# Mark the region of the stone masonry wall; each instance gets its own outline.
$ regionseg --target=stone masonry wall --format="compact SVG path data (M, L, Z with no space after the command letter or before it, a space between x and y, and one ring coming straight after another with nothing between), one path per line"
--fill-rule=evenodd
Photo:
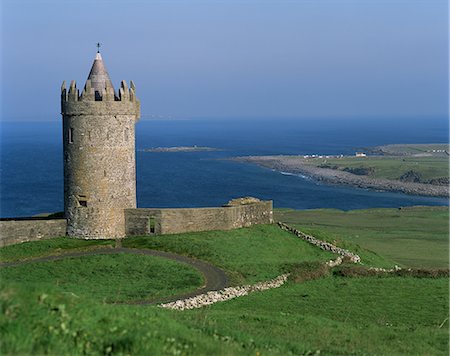
M257 224L268 224L273 223L273 212L272 201L261 201L250 204L211 208L189 208L167 209L128 209L125 211L126 227L126 232L127 236L141 236L157 234L169 234L200 231L221 230L227 230L244 227L248 227ZM153 232L149 231L152 224L154 227Z
M135 209L129 209L125 210L125 215L126 235L129 236L155 235L161 234L161 209L141 208ZM150 217L154 217L155 225L154 232L149 231L151 227L150 221Z
M63 84L61 98L63 121L64 175L64 195L65 215L68 221L67 234L72 237L89 238L125 238L125 223L124 208L136 208L135 142L135 123L139 115L139 101L135 98L134 85L129 89L124 81L121 86L119 97L114 97L113 88L109 96L105 94L101 100L96 100L89 79L81 96L73 81L68 92Z
M126 231L126 236L140 236L216 230L227 230L244 227L248 227L257 224L268 224L273 223L273 214L272 201L260 201L251 204L210 208L160 209L143 208L141 209L125 209ZM0 219L0 247L26 242L53 238L66 235L67 219L32 218Z
M29 241L33 241L47 239L66 235L66 225L67 223L65 219L19 219L17 220L4 220L0 221L0 247L16 244Z

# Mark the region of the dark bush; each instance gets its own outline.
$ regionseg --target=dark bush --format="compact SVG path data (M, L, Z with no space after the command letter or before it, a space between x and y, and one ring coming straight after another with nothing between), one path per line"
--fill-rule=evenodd
M333 165L333 166L329 164L322 164L317 166L320 168L326 168L336 170L339 168L337 165Z
M374 173L374 168L370 167L346 167L342 170L356 175L369 175Z
M342 265L333 270L333 275L337 276L346 277L372 277L376 276L380 277L387 276L413 277L418 278L448 278L450 274L448 269L402 269L395 271L391 272L377 271L364 266L348 265Z
M304 262L287 266L286 270L291 273L289 279L297 283L322 278L327 276L330 274L329 269L324 263L315 261L316 262Z
M419 173L412 170L405 172L404 174L399 177L400 181L407 182L421 182L421 177Z
M368 269L367 267L355 265L341 265L333 270L333 275L337 276L346 277L371 277L379 275L380 273L373 270Z

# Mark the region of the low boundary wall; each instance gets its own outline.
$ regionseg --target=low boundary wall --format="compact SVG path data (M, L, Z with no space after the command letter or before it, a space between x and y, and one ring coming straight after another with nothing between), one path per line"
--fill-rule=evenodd
M13 219L4 219L0 220L0 247L31 241L47 239L66 235L66 226L67 224L66 219L60 218L54 218L50 219L46 218L17 218Z
M222 207L200 208L173 208L162 209L146 208L128 209L124 210L127 236L144 236L218 230L228 230L260 224L273 224L273 201L246 201L247 197L234 200L232 204ZM67 220L62 218L27 217L29 218L16 218L0 219L0 247L26 242L53 238L62 236L66 236Z
M220 207L204 208L151 209L141 208L125 210L126 230L127 236L140 236L160 234L171 234L189 232L220 230L229 230L244 227L248 227L257 224L268 224L273 223L273 206L272 201L262 201L254 203L242 205Z

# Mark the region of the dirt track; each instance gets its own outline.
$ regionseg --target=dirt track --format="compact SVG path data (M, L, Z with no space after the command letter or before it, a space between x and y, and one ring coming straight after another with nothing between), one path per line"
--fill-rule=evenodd
M166 258L191 266L200 272L205 277L205 285L198 289L188 293L176 295L162 299L158 299L135 301L126 304L138 304L143 305L165 303L192 297L211 291L223 289L228 286L228 279L224 271L209 263L191 258L185 256L167 252L147 249L134 249L118 247L113 249L109 248L105 248L86 251L63 253L65 254L39 257L20 261L0 263L0 267L12 267L24 264L39 262L46 262L73 257L80 257L101 254L108 254L127 253L145 255Z

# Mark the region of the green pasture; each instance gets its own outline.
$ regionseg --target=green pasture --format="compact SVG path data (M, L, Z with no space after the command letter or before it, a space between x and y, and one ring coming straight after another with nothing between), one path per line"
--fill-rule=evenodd
M67 293L80 297L91 298L95 300L107 302L120 302L145 300L161 298L194 290L201 287L203 283L203 278L198 271L189 266L166 259L157 257L120 253L109 255L97 255L78 257L73 257L55 261L31 263L13 267L6 267L1 270L2 284L19 284L38 290L45 294L45 290L57 288L58 293Z
M405 155L424 154L424 153L429 154L440 154L432 151L440 151L444 150L449 151L449 144L392 144L390 145L380 146L374 148L389 154Z
M61 254L68 251L80 251L82 250L109 247L113 247L116 243L111 240L85 240L63 237L57 237L59 238L54 238L37 242L28 242L21 244L13 245L0 248L0 262L10 262L19 260L23 260L35 257Z
M305 163L313 165L341 170L346 168L353 169L360 168L370 170L369 176L375 178L383 178L397 180L403 175L408 172L413 171L419 175L420 181L425 183L430 180L449 177L449 162L448 157L437 157L433 156L427 157L416 157L406 156L402 157L392 156L368 156L366 157L353 157L331 158L316 158L305 160Z
M249 228L245 228L228 231L216 231L155 236L151 238L146 237L126 239L123 243L123 247L140 248L150 248L183 254L210 262L228 272L232 284L252 283L273 278L285 272L288 265L306 261L325 261L335 258L335 255L321 250L300 240L295 236L282 230L275 225L259 225Z
M123 241L124 247L151 248L173 252L208 261L225 270L233 284L251 283L271 278L281 273L292 272L309 278L292 278L282 287L198 309L183 312L164 309L154 305L110 304L114 301L135 300L149 294L174 292L196 288L201 282L196 272L180 264L148 256L120 254L89 256L49 262L32 263L15 267L1 268L0 299L0 354L5 355L55 354L62 355L121 355L125 354L192 355L235 355L338 354L423 354L448 355L448 278L418 278L393 276L357 277L342 277L331 271L314 274L314 267L334 257L271 224L235 230L133 238ZM59 238L47 241L31 242L0 249L0 256L3 261L58 254L72 250L80 251L115 245L110 241L87 241ZM319 233L320 237L343 245L362 256L366 265L392 265L396 260L379 252L365 250L365 240L348 239L347 234L339 235L345 220L335 210L337 233L330 233L320 225L291 223ZM415 215L408 220L397 218L396 232L409 229L402 224L418 219L425 225L441 225L448 211L437 207L433 213L421 208L411 210ZM351 221L346 231L355 235L368 226L374 229L375 218L364 225L363 217ZM275 214L295 221L301 212L282 210ZM395 213L393 209L377 209L372 213L381 218ZM314 212L306 211L304 216L314 219ZM431 232L424 243L433 241ZM349 214L358 216L364 212L356 211ZM331 212L327 224L333 225Z
M374 209L346 211L331 209L299 210L283 209L275 210L275 219L293 225L304 231L343 246L358 246L364 250L363 254L367 254L367 250L384 257L393 263L406 267L449 268L449 207L409 207L399 209ZM371 257L366 255L365 261L370 261Z

